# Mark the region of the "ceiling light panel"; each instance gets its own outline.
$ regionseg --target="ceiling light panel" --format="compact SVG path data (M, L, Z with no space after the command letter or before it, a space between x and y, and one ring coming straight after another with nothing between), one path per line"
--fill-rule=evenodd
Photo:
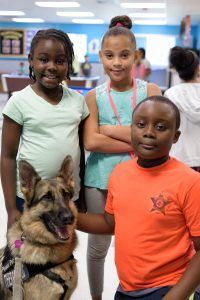
M166 20L159 20L151 19L153 20L141 19L135 19L137 20L133 20L134 25L135 24L142 25L166 25Z
M166 14L164 13L130 13L129 16L133 18L165 18L166 16Z
M166 4L164 3L137 3L127 2L123 2L125 3L120 3L121 7L126 8L149 8L154 9L152 8L161 9L166 8Z
M66 17L93 17L94 15L94 13L90 12L80 12L76 11L78 12L57 12L55 13L59 16Z
M12 21L16 22L20 22L24 23L22 22L29 23L43 23L44 21L43 19L39 18L12 18Z
M35 2L35 6L36 5L40 7L47 7L52 8L50 7L57 8L71 8L80 7L80 4L77 2Z
M0 11L0 15L3 16L21 16L25 15L25 13L21 11Z
M74 23L81 24L101 24L105 23L104 20L100 19L72 19L73 24Z

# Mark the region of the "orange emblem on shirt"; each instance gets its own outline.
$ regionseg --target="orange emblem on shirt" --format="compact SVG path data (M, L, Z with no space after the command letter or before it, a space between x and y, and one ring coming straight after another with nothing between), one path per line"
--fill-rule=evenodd
M161 194L157 195L159 196L151 197L152 203L153 201L153 206L151 210L151 212L153 211L160 212L165 215L165 210L166 206L172 201L170 201L164 198L165 197Z

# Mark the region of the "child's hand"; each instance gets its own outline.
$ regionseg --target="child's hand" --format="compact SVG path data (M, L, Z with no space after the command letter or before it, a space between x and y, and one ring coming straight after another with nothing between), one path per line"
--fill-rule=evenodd
M18 219L19 219L21 215L19 211L18 212L17 208L13 209L8 213L7 231Z

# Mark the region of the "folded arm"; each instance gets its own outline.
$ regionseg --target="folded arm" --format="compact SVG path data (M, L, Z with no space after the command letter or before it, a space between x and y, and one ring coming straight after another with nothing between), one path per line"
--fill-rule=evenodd
M126 141L115 138L110 137L105 135L106 134L101 133L98 122L98 109L96 103L96 94L94 89L87 94L86 99L86 100L90 113L89 117L86 120L84 126L84 145L86 149L86 150L90 151L106 153L119 153L128 152L132 151L132 146L127 142Z
M103 125L99 127L100 133L107 136L118 140L123 141L129 144L131 144L131 128L129 124L129 126L117 125Z

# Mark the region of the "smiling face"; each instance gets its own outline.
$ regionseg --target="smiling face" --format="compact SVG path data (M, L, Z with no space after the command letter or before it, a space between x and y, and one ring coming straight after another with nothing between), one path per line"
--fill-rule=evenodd
M169 156L169 152L173 143L176 143L179 137L180 133L176 128L176 119L175 112L169 104L161 102L152 101L148 100L141 104L136 110L133 115L133 119L132 123L131 132L132 144L135 152L138 157L138 164L145 167L158 165L163 162L167 160Z
M131 75L132 71L132 67L134 62L135 49L135 45L131 40L129 35L120 34L115 36L112 35L106 38L105 39L102 46L102 50L100 51L99 55L104 67L105 71L110 78L113 86L120 83L129 84L132 77Z
M39 90L50 89L54 89L58 88L59 84L66 78L68 67L67 59L63 44L57 40L47 39L41 39L37 44L34 50L34 53L29 55L29 63L33 70L36 78L35 87Z

